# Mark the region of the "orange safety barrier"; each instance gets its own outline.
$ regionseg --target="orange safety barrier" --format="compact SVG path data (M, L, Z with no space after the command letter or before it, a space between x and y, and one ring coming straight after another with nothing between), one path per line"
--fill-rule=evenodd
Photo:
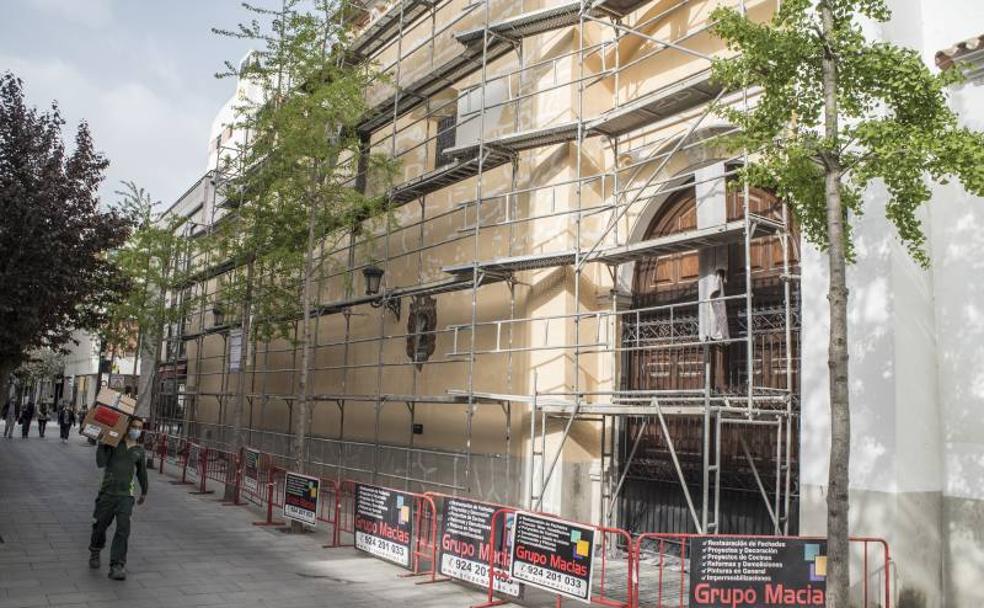
M335 514L334 518L335 522L331 544L325 546L325 548L346 547L354 546L355 529L354 525L355 519L354 503L355 493L355 483L347 479L336 483ZM342 544L342 534L348 534L351 538L351 542Z
M320 478L319 507L316 519L332 527L331 540L328 544L323 545L323 548L334 548L339 546L340 532L340 524L342 516L342 507L341 490L342 482Z
M349 480L345 480L335 485L336 493L333 543L324 547L329 548L355 545L355 525L355 486L358 484L377 487L385 490L411 496L414 501L414 516L413 535L410 542L411 572L407 576L429 576L431 582L436 582L437 560L437 517L436 507L432 497L424 494ZM341 544L341 533L350 534L354 541L350 544ZM424 563L429 564L425 569Z
M600 569L600 578L589 592L589 603L614 608L634 608L633 566L635 557L631 535L626 531L616 528L585 523L558 517L549 513L532 512L536 514L588 528L593 528L601 537L600 549L595 554L595 568ZM508 577L509 573L496 565L496 551L490 551L488 584L487 589L487 601L471 608L489 608L509 603L509 600L495 598L494 579ZM616 572L622 568L612 568L609 562L610 553L620 546L625 553L625 573L624 578ZM511 507L505 507L496 511L491 520L490 544L494 547L496 542L495 533L499 519L509 513L515 513L522 510ZM624 585L617 585L626 598L621 600L612 596L612 581L608 581L609 575L613 570ZM560 607L564 598L558 593L555 597L555 606ZM610 536L619 542L608 541ZM600 554L600 565L597 558Z
M224 491L231 487L233 497L231 501L226 500L224 496L220 500L223 504L239 506L239 493L240 458L236 453L206 447L203 458L204 462L203 470L205 479L222 484Z
M247 476L245 467L246 457L246 447L240 453L239 488L237 495L242 500L259 506L263 505L267 498L267 494L266 481L268 480L270 467L269 459L261 458L258 459L255 479Z
M707 535L650 532L633 536L622 529L583 523L544 513L536 514L594 529L596 533L594 566L597 576L590 592L590 603L611 608L684 608L690 605L690 578L688 552L692 539L715 537ZM261 453L253 488L243 485L244 449L237 454L201 446L186 439L161 433L157 435L152 449L160 458L159 472L163 475L166 462L180 468L180 479L170 483L197 485L196 494L207 494L207 480L234 486L234 504L252 503L266 508L266 520L254 522L256 526L283 526L286 522L274 519L274 509L282 509L286 469L271 465L271 455ZM861 573L853 572L852 600L861 608L892 608L892 563L888 543L882 538L852 537L852 568L860 565ZM412 497L414 506L410 572L401 576L427 576L429 583L450 580L439 576L440 514L437 509L437 502L456 497L436 492L419 493L375 486ZM332 527L328 548L354 546L356 533L356 480L321 480L318 520ZM508 558L503 558L500 551L489 550L487 601L472 608L489 608L510 602L495 596L494 579L507 577ZM522 509L460 496L464 500L495 508L490 527L489 547L496 547L497 521ZM744 539L824 541L818 537L801 537L728 535ZM561 605L562 595L555 596L556 606Z
M683 608L690 605L690 577L688 553L691 540L703 538L722 538L711 535L661 533L647 533L636 536L633 608L663 608L672 607ZM888 544L882 538L852 537L850 541L855 550L862 553L862 571L860 579L855 575L851 580L860 581L861 599L860 608L891 608L891 588L890 579L891 559ZM809 537L753 535L724 535L724 538L759 539L766 541L784 540L825 541L823 537ZM872 570L871 549L874 544L881 555L880 566ZM879 579L877 585L871 585L871 578Z
M478 500L469 497L455 496L438 492L425 492L424 494L430 497L435 505L441 500L443 508L443 501L450 499L460 499L486 506L496 510L512 508L503 504L486 501ZM493 547L491 537L489 540L490 553L490 557L495 557L495 551L491 548ZM444 540L435 538L435 542L439 544L437 554L440 555L440 544ZM459 580L453 578L442 578L437 581ZM435 568L439 575L441 570L439 562ZM437 520L437 529L441 530L441 521ZM466 583L468 581L460 581Z
M437 554L439 545L438 536L438 516L435 503L432 497L426 494L409 493L416 497L414 530L416 534L412 544L412 556L414 565L413 572L410 576L430 576L430 582L436 582L438 569ZM430 566L427 571L422 571L419 564L423 560L429 561Z
M198 489L189 492L194 495L203 495L212 494L214 491L208 489L207 485L208 479L209 448L201 446L197 444L191 444L192 447L196 448L188 458L194 466L193 470L197 476L198 482ZM195 457L195 452L197 452L197 460Z
M163 474L165 462L168 456L168 436L162 433L157 435L157 452L159 463L159 474Z
M170 481L175 485L192 485L188 478L189 458L191 447L191 443L185 439L177 437L170 437L165 444L167 451L166 458L162 458L161 468L162 474L165 459L179 467L181 471L180 479Z
M264 502L266 503L266 519L262 521L257 521L253 522L253 526L270 526L275 527L287 525L283 520L274 520L273 513L274 508L282 508L283 504L278 497L282 495L285 478L284 470L277 467L271 466L267 469L267 476L265 485L266 495Z

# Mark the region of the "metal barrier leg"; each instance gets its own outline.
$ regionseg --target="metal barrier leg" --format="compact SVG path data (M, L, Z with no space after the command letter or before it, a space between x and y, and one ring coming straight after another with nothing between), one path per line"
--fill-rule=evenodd
M237 456L234 462L232 485L233 486L232 501L224 497L218 500L222 506L239 506L243 504L240 499L240 491L241 487L242 461L241 457ZM227 460L223 484L226 489L230 485L229 472L229 464Z
M265 521L253 522L254 526L270 527L273 526L285 526L286 522L273 519L273 503L274 483L268 481L267 514Z
M170 483L174 485L193 485L187 479L188 455L186 454L183 460L182 467L181 480L171 480Z
M160 460L159 463L159 474L162 475L164 474L164 464L166 459L167 453L167 436L163 434L161 448L159 456Z
M336 485L334 495L333 518L332 524L333 528L331 538L331 542L328 544L322 545L322 548L335 548L339 547L341 516L341 491Z
M231 501L223 499L220 503L224 506L240 506L244 504L240 499L241 487L240 481L241 477L241 470L237 468L237 471L234 484L234 489L233 498Z
M214 492L207 489L207 469L209 448L200 451L199 474L200 483L197 491L189 492L193 495L204 495L211 494Z

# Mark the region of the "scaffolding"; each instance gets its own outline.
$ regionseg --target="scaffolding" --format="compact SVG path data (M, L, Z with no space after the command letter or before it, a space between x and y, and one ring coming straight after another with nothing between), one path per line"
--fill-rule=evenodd
M651 435L660 437L665 473L679 483L693 529L702 534L721 531L722 437L735 428L747 470L775 533L789 533L798 399L795 383L796 280L788 215L753 211L749 186L734 195L741 213L716 223L647 238L634 238L629 229L658 201L677 192L728 180L749 155L714 159L724 170L708 178L701 166L669 171L686 153L715 148L731 129L708 124L718 104L752 104L754 91L726 92L711 79L707 21L664 36L650 33L685 10L699 13L714 1L580 0L524 12L520 0L397 0L376 14L348 44L353 61L375 61L391 79L368 92L371 109L359 130L368 148L383 150L417 170L387 192L389 204L407 220L378 230L379 264L388 276L411 273L417 280L364 295L355 294L353 278L369 263L359 257L368 240L353 234L343 246L319 249L319 302L313 311L313 373L331 374L339 390L306 396L320 408L334 408L339 420L337 435L309 438L307 460L325 475L350 476L466 494L476 494L478 459L505 475L504 500L540 509L576 424L587 423L598 431L602 489L597 511L603 524L617 523L619 498ZM242 427L249 443L287 458L298 374L298 348L286 342L235 344L236 327L208 304L222 275L244 269L206 256L183 261L195 273L181 289L203 296L174 339L194 346L183 396L187 409L172 422L190 436L221 443ZM743 292L649 306L625 305L627 267L655 258L731 246L743 251ZM442 449L387 442L385 408L403 405L413 427L418 405L446 407L449 415L464 415L461 446ZM701 353L699 388L639 389L627 385L624 366L637 353L679 352L682 348ZM556 271L571 285L573 312L518 315L517 289L528 289L524 273ZM406 303L450 294L468 297L467 322L387 332L388 315L401 319ZM781 248L780 300L766 313L754 307L753 240L770 237ZM745 351L741 391L718 391L712 380L713 352L722 346ZM477 408L499 409L504 421L501 454L477 454L472 444ZM539 178L522 158L553 146L569 146L574 170L562 179ZM700 309L723 304L740 309L737 336L713 340L700 336ZM767 363L755 330L765 324L784 338L779 386L755 386ZM560 355L570 381L556 382L533 372L532 382L516 378L533 352ZM215 166L204 234L236 210L234 202L221 200L222 167ZM449 344L444 354L395 360L386 356L387 345L408 340ZM435 365L462 371L458 385L433 394L418 390L422 371ZM523 241L536 227L562 225L564 246L532 253ZM346 410L373 408L373 440L346 438ZM505 358L502 392L484 390L477 378L479 365L487 357ZM639 92L622 86L650 67L666 65L679 75ZM773 430L775 451L769 463L748 446L743 428ZM541 125L534 108L559 95L570 95L570 115ZM682 455L675 420L697 421L700 453ZM565 32L571 35L570 49L527 59L536 41ZM611 284L604 306L586 307L585 288L606 272ZM492 319L480 305L489 289L506 290L508 313ZM523 471L513 462L516 407L527 419ZM441 478L417 475L411 460L422 454L449 468ZM387 370L409 370L409 385L399 392L383 391ZM269 429L262 416L277 403L288 408L285 430ZM429 197L450 190L465 200L429 214ZM586 376L587 358L611 374L607 388ZM369 333L361 312L366 305L379 310L376 331ZM339 314L339 336L323 340L324 325ZM375 373L375 392L353 390L368 374ZM452 247L462 261L432 264ZM206 400L217 405L211 423L200 415ZM631 44L643 50L623 64L623 49ZM236 409L248 409L248 420L230 423ZM499 252L486 258L494 234ZM417 246L395 246L416 235ZM595 107L602 95L611 100L606 108Z

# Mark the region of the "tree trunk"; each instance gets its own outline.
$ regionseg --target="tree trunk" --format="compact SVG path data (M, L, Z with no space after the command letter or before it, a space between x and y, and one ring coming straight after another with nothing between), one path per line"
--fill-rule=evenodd
M828 358L831 423L831 441L827 503L828 567L827 590L827 608L848 608L848 593L850 586L849 555L849 488L850 420L848 381L847 301L844 212L841 199L841 168L837 147L839 139L837 92L837 59L828 46L822 65L824 97L825 135L832 150L825 156L825 173L826 215L829 243L828 255L829 271L829 287L828 296L830 315ZM824 39L831 40L834 26L832 9L827 2L820 2Z
M295 471L305 473L306 440L309 430L309 375L312 333L311 328L311 288L314 260L314 253L316 206L312 204L309 211L307 247L305 254L302 294L303 322L301 345L302 351L302 360L299 378L299 394L295 419L294 454ZM301 532L304 528L300 522L291 521L291 532Z
M299 380L299 397L297 402L296 421L296 429L294 445L294 457L296 470L303 473L305 469L305 447L309 421L309 374L312 332L311 327L311 294L314 259L315 224L316 210L313 204L309 211L309 218L308 235L303 274L302 301L302 336L301 340L302 358Z
M246 406L246 390L247 364L249 356L251 324L250 323L253 273L254 268L253 262L249 262L246 271L246 292L241 308L241 336L240 359L238 373L236 402L232 414L232 443L231 448L233 453L239 455L245 443L242 431L243 414ZM237 487L226 484L225 500L234 500Z
M101 387L103 371L102 370L102 363L105 346L105 341L100 338L97 354L97 371L95 381L95 393L97 397Z
M1 410L8 401L10 386L9 382L11 374L15 366L14 364L8 361L0 361L0 408ZM10 406L13 407L13 402Z

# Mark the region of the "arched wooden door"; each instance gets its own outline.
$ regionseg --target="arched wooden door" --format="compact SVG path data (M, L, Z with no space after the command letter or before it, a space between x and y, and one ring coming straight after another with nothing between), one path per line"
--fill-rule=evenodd
M681 403L687 391L703 391L705 384L705 351L710 370L710 385L713 395L732 395L739 399L748 391L747 341L740 340L725 344L701 343L699 335L698 306L699 251L693 250L637 261L633 279L633 308L640 312L624 317L622 341L628 348L623 359L622 387L632 390L680 391ZM622 426L623 465L629 469L620 499L621 525L634 531L695 532L683 492L658 424L630 418ZM794 408L798 407L799 347L799 282L791 283L791 344L787 344L785 330L784 261L780 236L761 236L750 240L750 251L753 304L753 385L757 390L787 387L787 357L791 357ZM777 443L783 441L774 427L724 427L721 436L722 477L719 508L721 533L772 533L773 526L740 443L742 436L760 472L769 471L773 475L761 475L768 491L774 491ZM669 429L692 496L700 502L703 447L703 420L696 417L670 417ZM693 188L671 195L651 222L644 238L649 239L696 229L696 198ZM744 240L728 245L724 296L744 294L746 281ZM774 195L762 190L750 190L750 211L754 214L781 220L783 208ZM747 336L747 318L743 297L726 302L728 333L732 339ZM727 195L727 220L743 219L743 198L740 190ZM790 238L789 273L798 275L798 239ZM644 436L630 464L626 455L641 427ZM793 475L795 480L795 445L799 442L793 437ZM790 516L790 530L795 529L796 516Z

